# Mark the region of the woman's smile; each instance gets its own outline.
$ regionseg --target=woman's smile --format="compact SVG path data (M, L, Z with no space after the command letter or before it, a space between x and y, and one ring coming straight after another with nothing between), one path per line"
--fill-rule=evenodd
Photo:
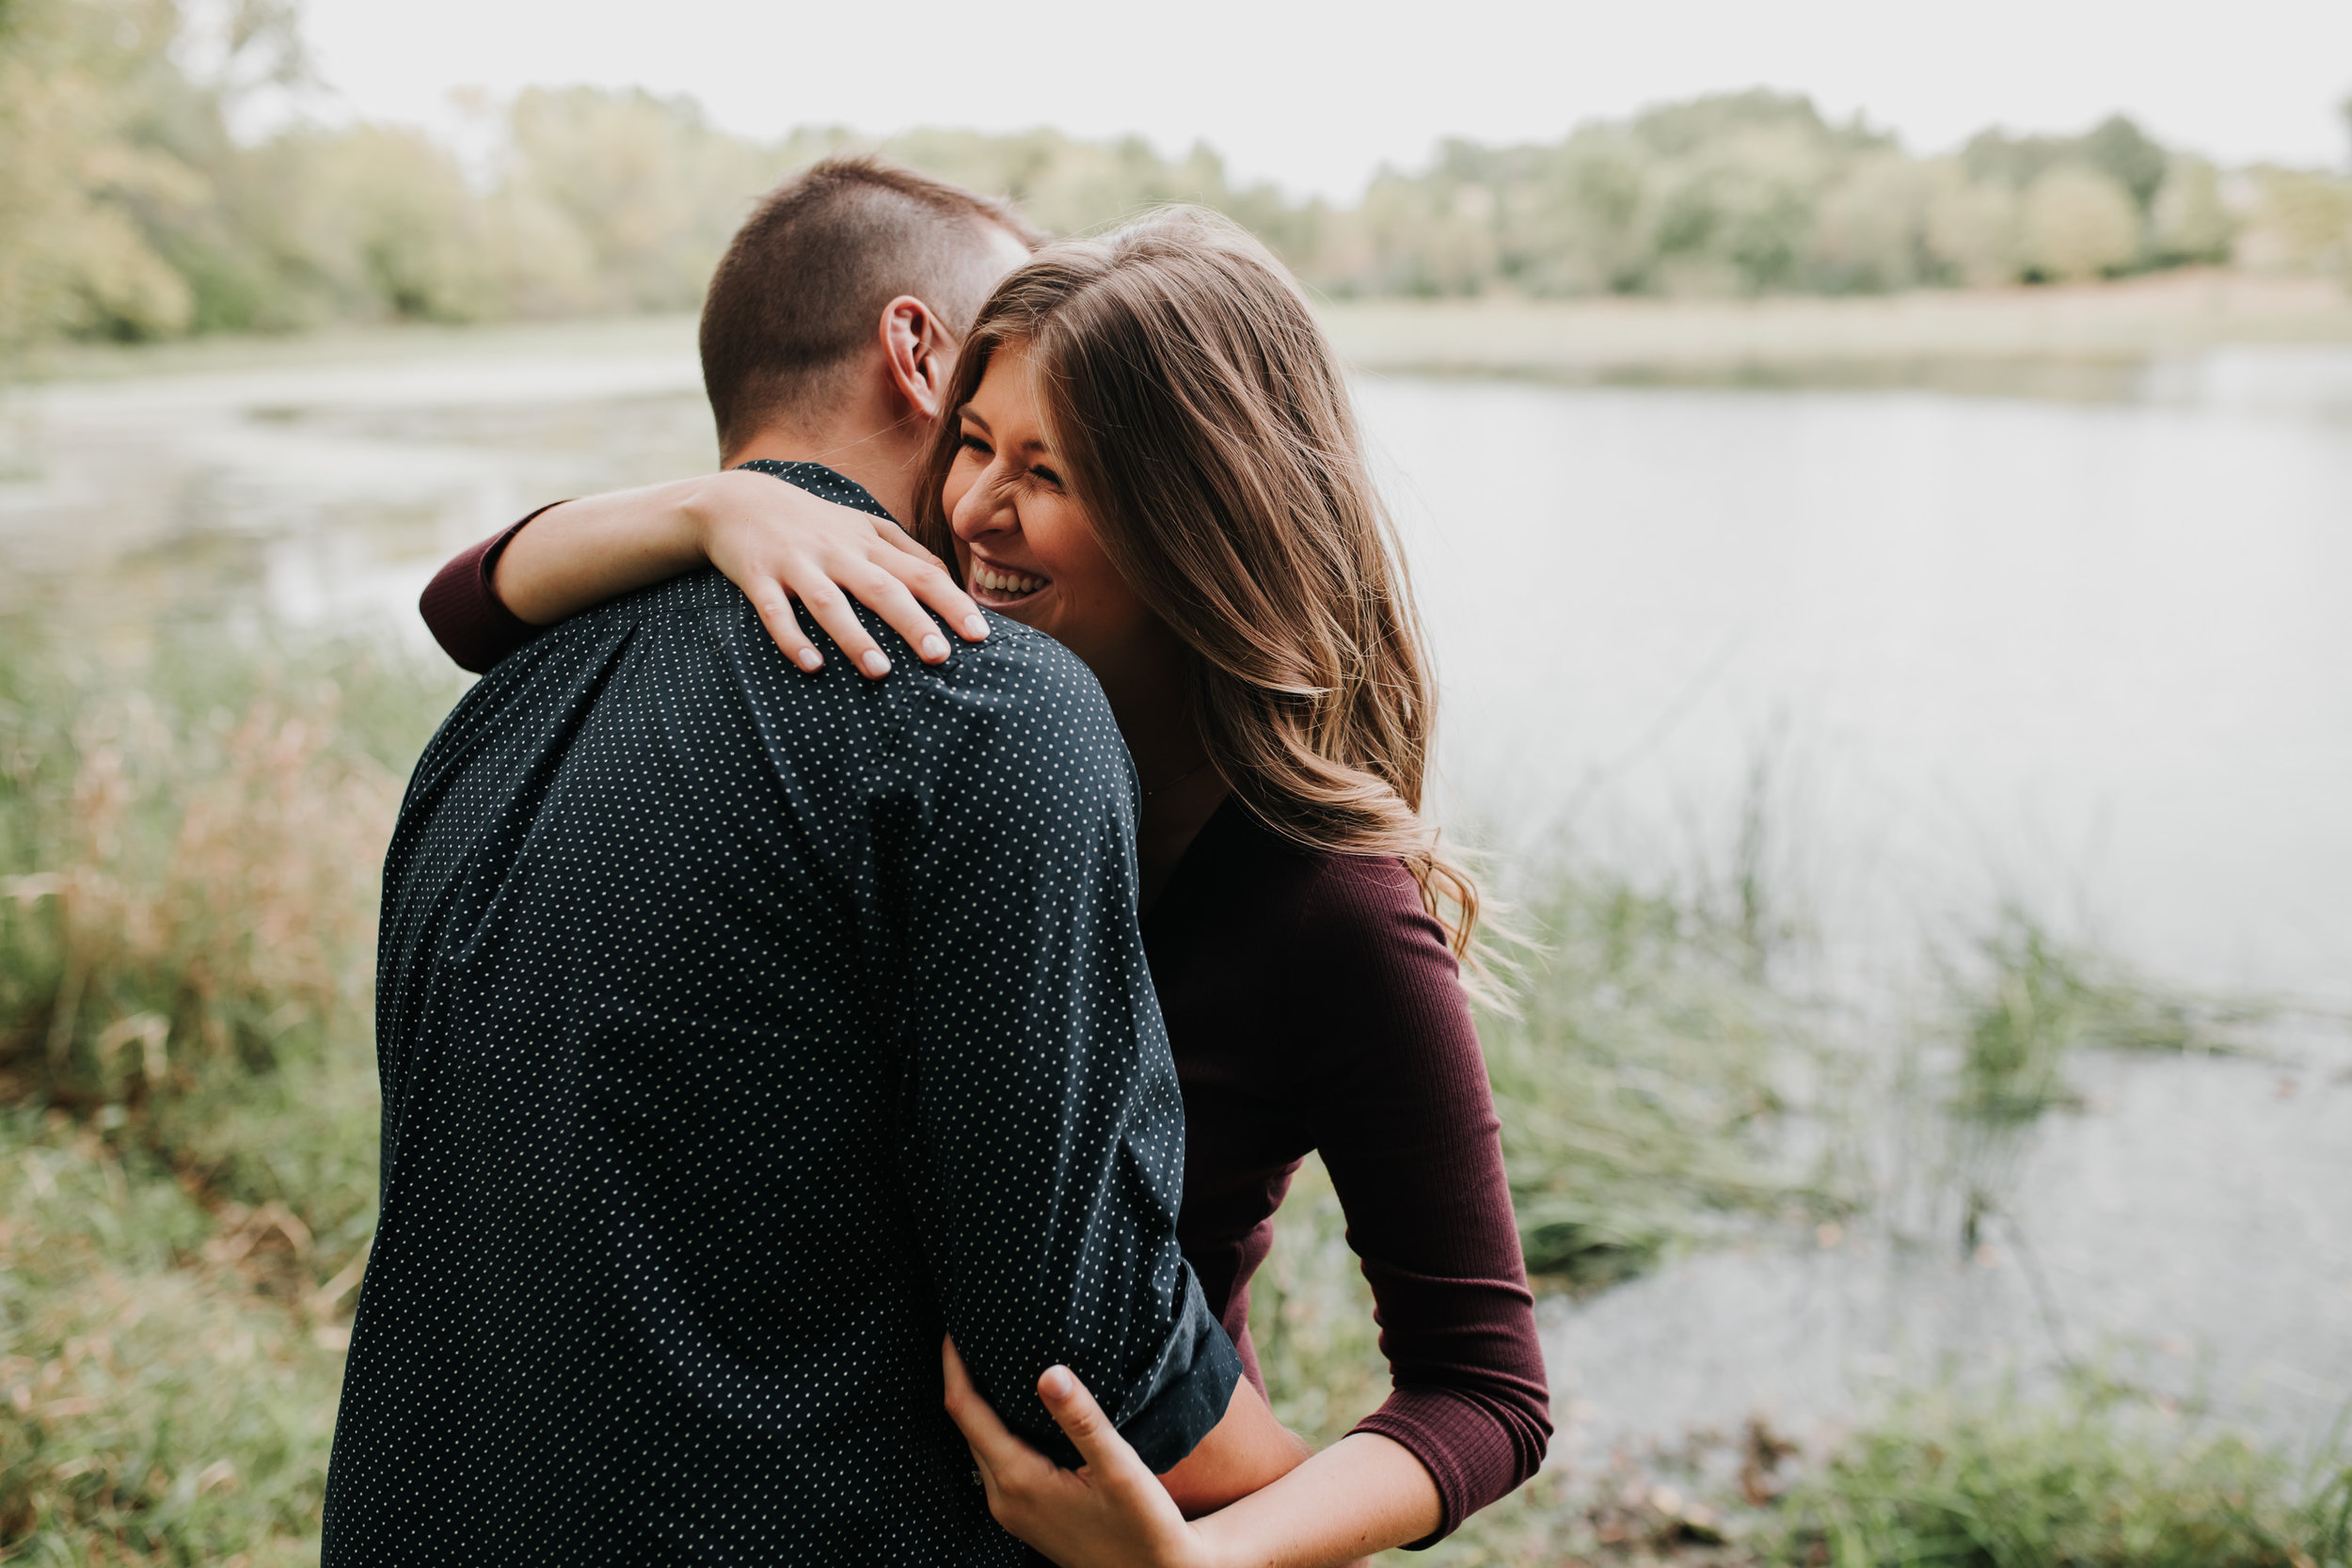
M1022 572L989 561L973 550L967 574L967 587L978 602L991 609L1009 610L1026 603L1050 584L1051 579L1038 574Z

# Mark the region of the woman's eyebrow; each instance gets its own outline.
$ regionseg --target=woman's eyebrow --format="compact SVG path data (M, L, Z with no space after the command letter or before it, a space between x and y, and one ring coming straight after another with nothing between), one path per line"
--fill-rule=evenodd
M987 420L969 404L957 409L958 417L977 426L984 433L993 436L993 433ZM1035 438L1031 438L1019 444L1022 451L1026 452L1050 454L1051 449L1045 442Z

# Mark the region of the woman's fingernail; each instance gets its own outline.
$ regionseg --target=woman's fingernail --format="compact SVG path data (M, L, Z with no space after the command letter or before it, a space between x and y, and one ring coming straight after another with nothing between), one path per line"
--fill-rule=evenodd
M805 671L813 673L819 669L823 663L821 654L814 647L802 649L795 657L800 667Z
M891 668L889 658L879 650L870 650L862 657L861 665L867 674L878 677L887 674Z
M1066 1398L1071 1390L1071 1375L1066 1369L1057 1366L1048 1369L1041 1378L1041 1386L1044 1397L1056 1400Z
M948 650L945 640L937 635L927 635L923 640L920 650L923 657L927 659L941 659L946 657Z
M976 614L966 618L962 624L962 630L966 636L975 640L984 639L988 632L987 623L982 616Z

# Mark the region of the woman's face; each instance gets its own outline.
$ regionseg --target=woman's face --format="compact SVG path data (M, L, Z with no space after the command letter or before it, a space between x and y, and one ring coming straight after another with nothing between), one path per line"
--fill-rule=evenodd
M967 591L980 604L1053 636L1104 676L1165 632L1157 619L1124 581L1100 545L1091 516L1069 491L1046 430L1025 342L998 346L969 403L949 415L960 423L961 446L943 489L943 503L951 525Z

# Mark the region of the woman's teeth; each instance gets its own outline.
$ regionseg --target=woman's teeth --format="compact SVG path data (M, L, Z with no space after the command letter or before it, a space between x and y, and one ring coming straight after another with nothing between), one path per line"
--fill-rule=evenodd
M975 564L973 581L983 590L1009 597L1024 596L1044 587L1047 579L1026 576L983 565Z

